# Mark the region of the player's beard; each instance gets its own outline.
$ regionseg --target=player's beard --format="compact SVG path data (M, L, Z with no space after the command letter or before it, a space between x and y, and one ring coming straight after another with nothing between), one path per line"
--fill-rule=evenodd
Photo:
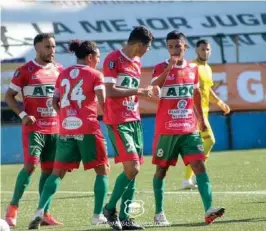
M42 56L41 58L43 61L44 62L48 64L48 63L52 63L54 60L54 56L48 57L50 56Z

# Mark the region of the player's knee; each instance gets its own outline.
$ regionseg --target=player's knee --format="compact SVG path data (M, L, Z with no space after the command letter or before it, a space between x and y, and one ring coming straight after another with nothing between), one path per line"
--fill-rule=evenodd
M193 171L195 174L196 175L201 173L205 173L206 171L205 164L204 166L204 161L202 160L195 160L197 161L190 162L191 167Z
M63 179L67 171L67 169L62 169L54 168L52 172L52 174L61 178L62 179Z
M37 164L29 163L25 163L24 166L24 170L30 174L32 174L35 170L37 166Z
M53 169L54 168L42 168L42 172L48 175L50 175L52 173Z
M156 173L155 172L155 177L159 179L164 179L168 170L168 168L163 168L159 166L157 166Z
M138 165L135 165L131 166L127 166L127 168L124 168L124 171L125 173L128 178L129 179L131 180L135 178L139 172L140 170L140 166Z
M96 168L95 167L95 171L97 175L105 175L105 176L109 175L110 171L110 166L109 164L105 164L100 166Z

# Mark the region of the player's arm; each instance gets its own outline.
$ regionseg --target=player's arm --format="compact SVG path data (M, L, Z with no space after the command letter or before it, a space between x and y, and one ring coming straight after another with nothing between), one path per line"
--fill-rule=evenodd
M102 74L98 74L100 75L96 75L94 85L94 89L100 109L102 111L102 115L104 112L104 105L106 97L106 94L104 82L103 83L104 78Z
M225 115L229 113L230 113L230 107L224 102L219 98L213 90L214 89L210 89L210 101L211 103L215 103L217 105L223 110Z
M167 66L158 76L154 77L153 76L152 82L152 86L159 86L161 88L164 84L167 77L172 69L175 65L177 63L178 59L176 56L172 56L169 61L169 64ZM156 74L156 70L155 68L154 74Z
M127 89L121 88L116 86L118 73L118 62L116 57L108 56L105 60L103 65L104 79L105 86L106 90L106 97L116 98L119 97L125 97L137 95L146 96L152 96L152 87L133 89Z
M55 88L52 101L52 105L54 109L57 113L58 114L59 114L60 108L60 92L59 88L60 82L60 76L59 76L56 82L55 87Z
M199 83L198 72L196 72L195 80L194 85L194 108L198 118L201 129L201 131L205 131L207 128L202 107L202 99L201 92L199 87Z
M5 96L5 100L9 108L17 114L21 119L23 124L27 125L32 124L34 124L36 120L34 116L32 116L28 115L25 111L23 111L16 99L16 95L21 91L21 89L24 85L24 78L20 70L16 70L16 71L12 80L7 91Z

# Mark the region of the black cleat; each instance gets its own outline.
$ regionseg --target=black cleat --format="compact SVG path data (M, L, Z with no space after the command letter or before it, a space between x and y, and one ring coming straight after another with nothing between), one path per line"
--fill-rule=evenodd
M40 225L43 219L41 218L43 217L35 217L34 220L31 221L28 228L29 230L36 229L40 229Z
M117 213L116 209L108 210L105 205L103 212L103 213L107 220L107 223L115 230L122 230L122 226L120 221L117 215Z
M128 218L128 219L121 221L122 229L123 230L144 230L145 228L135 223L134 219L132 218Z

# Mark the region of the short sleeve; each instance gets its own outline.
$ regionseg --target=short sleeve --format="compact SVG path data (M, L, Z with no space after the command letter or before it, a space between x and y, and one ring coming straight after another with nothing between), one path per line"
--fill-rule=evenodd
M194 85L194 89L196 89L200 87L199 82L199 78L198 67L195 67L195 74Z
M10 83L9 88L10 88L15 91L20 93L23 88L27 83L27 77L23 71L21 67L17 69L16 70L13 75L13 77Z
M97 90L104 89L104 78L102 73L97 74L95 77L94 88L95 92Z
M151 83L152 83L162 74L164 70L164 66L161 64L159 64L155 66L152 73L152 78Z
M112 53L107 56L104 62L103 66L104 82L107 83L115 83L117 82L118 70L117 71L118 67L117 57Z

